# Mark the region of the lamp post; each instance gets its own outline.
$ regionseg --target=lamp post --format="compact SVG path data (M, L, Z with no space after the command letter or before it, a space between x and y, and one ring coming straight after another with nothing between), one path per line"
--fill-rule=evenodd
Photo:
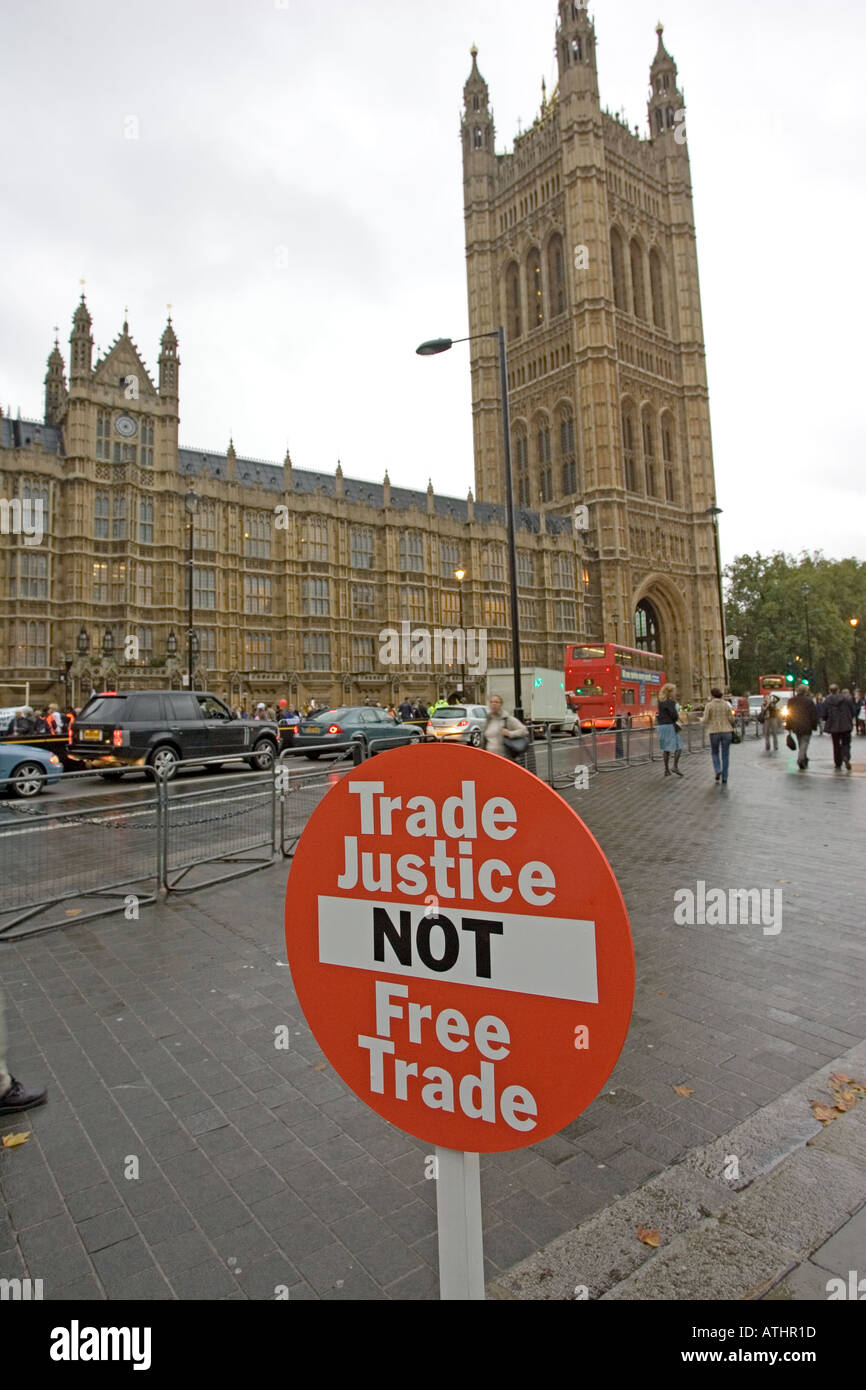
M183 499L188 518L188 618L187 641L187 683L189 690L193 688L193 676L194 640L198 640L193 628L193 586L194 564L193 552L194 544L194 521L200 499L194 489L190 488Z
M854 656L853 689L861 689L860 652L860 645L859 618L854 617L849 619L849 623L853 630L854 634Z
M514 514L506 347L504 329L501 325L497 330L457 340L446 338L427 341L417 348L417 355L432 356L450 350L454 343L477 340L483 338L495 338L498 342L504 445L504 480L505 484L512 640L512 656L514 683L514 715L518 720L523 721L522 687L517 578L516 542Z
M90 648L90 642L88 634L83 624L79 631L76 641L76 649L80 664L82 664L88 655Z
M59 675L64 687L64 715L69 708L71 708L70 702L69 683L70 671L73 665L73 659L64 653L63 662L63 668Z
M808 600L810 592L810 587L807 583L803 583L801 587L801 591L804 603L804 610L806 641L806 647L807 667L811 669L812 665L812 655Z
M719 611L722 651L723 694L728 693L729 683L723 591L721 557L718 518L722 513L722 509L718 508L714 500L712 505L707 509L706 513L712 520L714 536L717 576Z
M464 698L466 697L466 635L464 609L464 592L463 585L467 574L463 567L459 567L454 572L454 576L458 582L460 601L460 622L463 657L461 684L461 692Z
M106 628L104 632L101 647L101 667L100 674L103 685L105 684L105 668L112 659L114 652L114 641L113 634L110 628Z

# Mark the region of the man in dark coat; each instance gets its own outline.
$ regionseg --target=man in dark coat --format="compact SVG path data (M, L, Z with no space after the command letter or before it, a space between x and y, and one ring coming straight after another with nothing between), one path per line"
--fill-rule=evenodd
M817 710L814 702L804 687L799 687L788 703L787 728L797 738L798 750L798 767L804 771L808 765L808 750L810 739L818 724Z
M855 721L855 708L853 699L848 692L840 693L838 685L830 685L830 691L825 701L825 727L827 732L831 734L833 743L834 763L837 770L841 770L843 763L849 772L851 771L851 734Z

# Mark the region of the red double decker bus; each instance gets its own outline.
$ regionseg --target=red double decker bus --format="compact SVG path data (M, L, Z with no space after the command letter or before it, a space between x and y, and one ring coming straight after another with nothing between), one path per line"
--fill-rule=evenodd
M780 674L771 674L759 676L759 692L762 697L773 694L779 694L787 689L786 680L784 676Z
M627 716L634 727L653 723L655 715L654 701L661 687L665 684L664 659L660 654L626 647L617 643L568 645L565 655L565 691L568 705L579 715L581 729L610 728Z

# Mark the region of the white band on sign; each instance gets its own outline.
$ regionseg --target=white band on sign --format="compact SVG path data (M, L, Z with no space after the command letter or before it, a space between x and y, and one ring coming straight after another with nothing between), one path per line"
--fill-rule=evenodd
M430 919L425 908L402 903L322 896L318 898L319 963L364 970L372 973L415 977L518 993L597 1004L598 990L595 925L592 921L455 908L439 909L438 917Z

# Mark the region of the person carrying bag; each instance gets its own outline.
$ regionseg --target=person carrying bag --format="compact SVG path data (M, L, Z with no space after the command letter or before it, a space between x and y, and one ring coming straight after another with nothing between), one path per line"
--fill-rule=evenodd
M489 700L488 713L482 736L481 746L488 751L516 759L527 749L529 740L528 729L512 715L504 712L502 698L498 695L492 695Z

